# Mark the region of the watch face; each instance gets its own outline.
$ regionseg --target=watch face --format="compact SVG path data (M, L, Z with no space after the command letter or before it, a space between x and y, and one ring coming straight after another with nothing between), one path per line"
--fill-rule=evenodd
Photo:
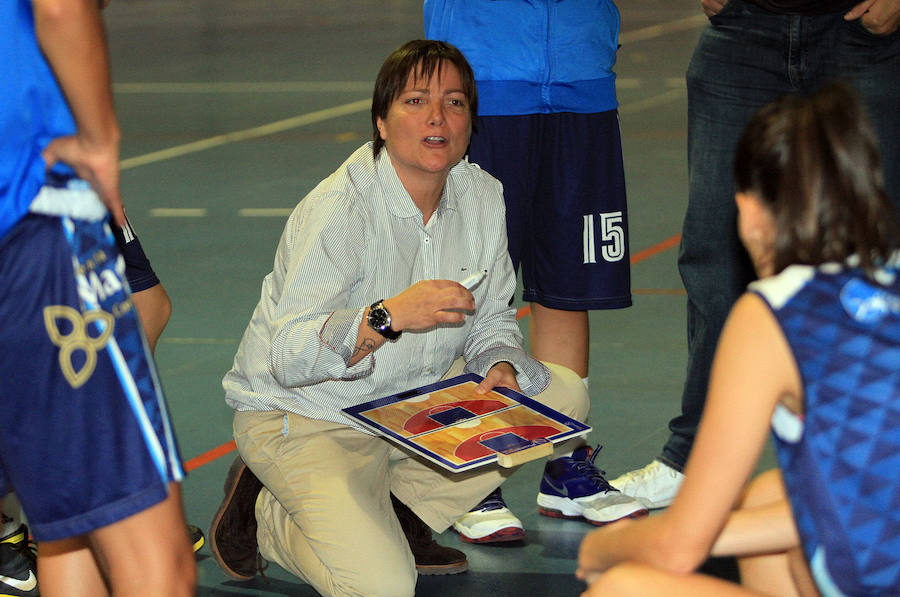
M370 306L367 322L370 327L389 340L395 340L400 337L401 332L396 332L390 327L392 322L390 314L381 301L379 301Z
M383 331L389 327L390 323L390 317L386 309L380 304L380 303L375 306L371 307L368 318L369 325L373 328L379 331Z

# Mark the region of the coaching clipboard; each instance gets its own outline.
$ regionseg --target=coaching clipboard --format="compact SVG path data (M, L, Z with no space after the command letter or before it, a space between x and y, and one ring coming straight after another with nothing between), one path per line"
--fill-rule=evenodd
M588 433L592 428L509 388L495 388L486 394L476 395L474 390L483 378L476 374L465 374L456 377L343 409L345 414L366 428L451 471L458 472L497 462L502 466L510 467L552 453L552 443Z

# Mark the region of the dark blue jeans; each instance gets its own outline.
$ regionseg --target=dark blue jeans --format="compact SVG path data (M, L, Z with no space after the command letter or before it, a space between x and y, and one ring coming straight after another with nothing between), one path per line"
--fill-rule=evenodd
M887 36L872 35L857 21L845 22L840 14L813 16L790 16L770 13L745 0L729 0L722 12L711 18L695 49L687 73L688 105L688 158L690 191L679 256L679 270L688 295L687 316L688 362L681 414L670 421L670 437L659 459L682 471L691 448L705 401L711 364L722 326L732 305L756 276L737 236L732 161L736 144L747 122L758 108L786 93L812 91L831 79L841 79L853 85L863 99L880 138L888 193L900 209L900 31Z

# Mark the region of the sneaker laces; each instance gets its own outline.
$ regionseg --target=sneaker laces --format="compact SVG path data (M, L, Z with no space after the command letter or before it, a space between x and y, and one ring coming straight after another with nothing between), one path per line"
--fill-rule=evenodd
M603 447L599 445L591 450L591 454L587 460L573 460L573 468L579 475L588 479L593 486L606 493L611 492L618 492L618 490L608 483L605 477L606 472L595 465L595 461L597 456Z
M25 540L17 542L6 542L9 546L20 554L28 563L30 569L36 573L37 571L37 545L29 536Z
M497 488L472 509L472 511L492 511L507 508L507 506L502 496L500 488Z
M630 471L622 475L623 484L626 484L634 482L640 482L656 476L660 472L665 472L664 470L660 470L661 466L665 466L658 460L653 460L652 462L642 468Z

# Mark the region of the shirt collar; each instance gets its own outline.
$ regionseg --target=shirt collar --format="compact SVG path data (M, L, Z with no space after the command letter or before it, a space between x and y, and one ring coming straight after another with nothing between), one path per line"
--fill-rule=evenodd
M385 202L393 215L400 218L421 217L422 213L413 201L400 180L394 168L386 149L382 148L375 160L375 168L385 196ZM466 156L451 169L443 189L440 202L434 214L436 214L446 209L457 210L458 196L468 188L467 178L460 174L465 167Z

